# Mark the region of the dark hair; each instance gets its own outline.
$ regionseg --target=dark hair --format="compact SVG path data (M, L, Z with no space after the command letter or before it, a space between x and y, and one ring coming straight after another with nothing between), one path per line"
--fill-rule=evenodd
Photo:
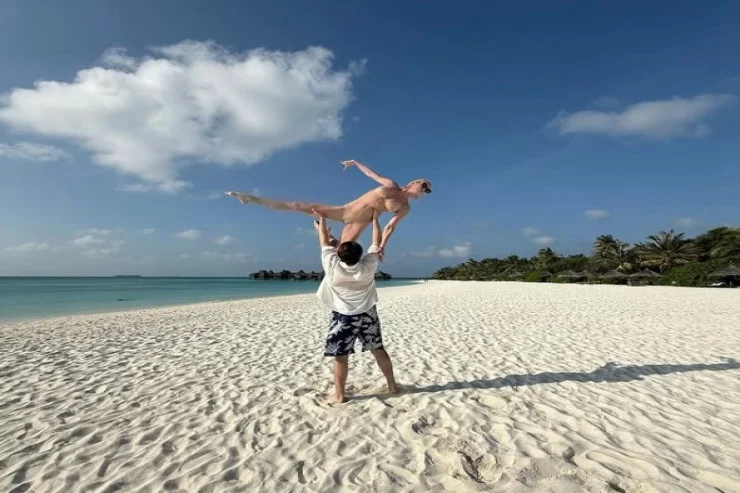
M350 266L357 264L361 259L363 252L363 248L359 243L352 241L341 243L337 249L337 253L341 261Z

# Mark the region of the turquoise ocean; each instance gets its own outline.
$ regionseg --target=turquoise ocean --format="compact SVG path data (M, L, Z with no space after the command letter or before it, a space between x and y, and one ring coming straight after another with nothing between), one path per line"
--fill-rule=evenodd
M28 319L34 319L76 314L100 313L204 302L244 299L308 293L316 292L319 282L307 281L255 281L242 278L143 278L27 277L0 277L0 323ZM378 287L406 285L413 281L378 281Z

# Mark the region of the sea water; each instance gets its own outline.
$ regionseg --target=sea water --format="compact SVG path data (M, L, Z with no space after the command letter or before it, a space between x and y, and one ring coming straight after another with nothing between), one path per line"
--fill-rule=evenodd
M315 292L318 287L317 281L259 281L240 278L138 278L31 277L0 277L0 322L77 314L98 313L184 304L298 294ZM378 286L404 285L410 281L378 281Z

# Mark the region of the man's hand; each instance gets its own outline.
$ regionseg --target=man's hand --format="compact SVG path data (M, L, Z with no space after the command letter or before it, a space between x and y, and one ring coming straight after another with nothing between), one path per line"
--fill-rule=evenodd
M382 262L383 260L384 254L385 256L384 248L378 247L377 251L376 252L380 261Z
M343 160L345 161L341 161L341 163L344 167L344 171L345 170L349 168L358 164L359 163L355 160Z

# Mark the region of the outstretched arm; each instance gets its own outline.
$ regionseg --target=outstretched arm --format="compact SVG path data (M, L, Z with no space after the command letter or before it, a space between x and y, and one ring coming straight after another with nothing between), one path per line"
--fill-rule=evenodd
M314 214L317 222L318 222L318 227L317 227L320 246L325 247L331 246L330 243L330 236L327 228L325 216L320 214L314 210Z
M408 208L402 209L391 218L384 229L382 234L382 238L380 244L380 249L383 251L388 241L395 230L398 223L408 214L409 210Z
M374 180L380 184L384 186L398 186L393 180L379 175L371 169L365 165L355 160L347 160L340 163L347 169L352 166L355 166L362 171L365 175Z
M382 239L382 231L379 220L380 213L378 211L374 211L373 222L372 241L372 245L378 247L380 246Z

